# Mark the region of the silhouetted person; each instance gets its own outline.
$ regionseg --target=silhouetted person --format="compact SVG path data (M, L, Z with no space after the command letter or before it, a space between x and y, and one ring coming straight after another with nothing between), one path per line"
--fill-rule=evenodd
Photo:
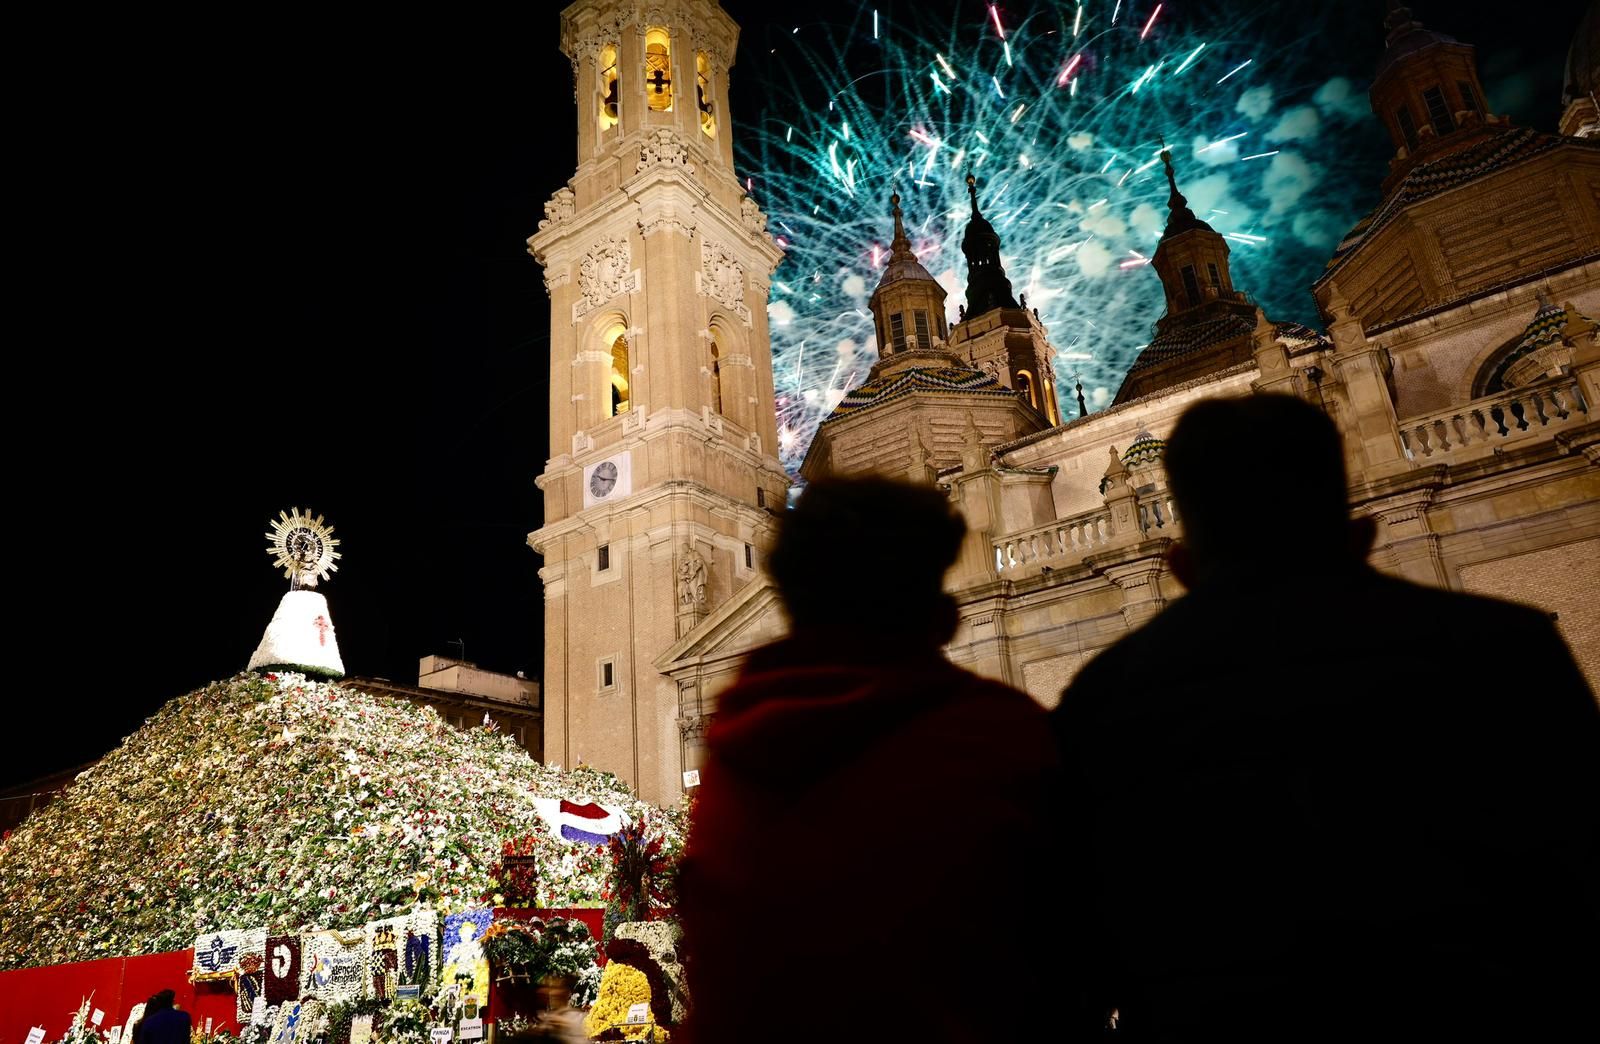
M1069 776L1095 814L1070 828L1095 855L1100 879L1092 901L1109 923L1114 942L1101 961L1108 1000L1121 1008L1123 1035L1137 1040L1591 1039L1569 1035L1599 997L1595 838L1600 713L1567 648L1541 611L1383 577L1364 563L1375 536L1371 519L1349 517L1341 440L1326 415L1295 398L1256 396L1197 404L1180 418L1164 461L1183 530L1170 564L1189 592L1091 662L1070 685L1054 718Z
M1048 819L1058 763L1043 711L1028 696L950 665L940 652L957 623L956 607L940 585L962 542L964 525L937 490L878 479L827 479L811 484L784 518L768 567L792 624L790 637L752 653L737 681L717 698L680 890L692 1010L688 1037L696 1043L843 1040L972 1041L1017 1038L1020 1017L1060 1016L1072 985L1050 970L1064 940L1053 922L1061 871L1049 858L1054 838Z
M175 992L168 989L158 992L148 1003L144 1017L138 1027L139 1044L189 1044L192 1030L192 1020L189 1013L175 1008Z

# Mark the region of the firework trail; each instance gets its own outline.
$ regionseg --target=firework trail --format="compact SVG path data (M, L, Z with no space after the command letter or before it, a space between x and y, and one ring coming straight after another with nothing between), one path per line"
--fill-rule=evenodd
M1347 70L1329 64L1328 23L1279 6L1240 16L1217 7L1182 2L1042 2L1019 10L966 0L942 27L923 12L890 19L868 2L850 23L813 21L772 33L755 88L769 105L757 125L741 127L739 164L788 254L775 275L770 310L783 462L797 469L816 425L877 359L868 300L887 256L890 189L901 192L916 253L947 290L951 323L964 299L965 263L958 246L969 215L963 177L976 174L985 212L1001 235L1007 272L1051 330L1063 395L1079 373L1093 406L1108 402L1163 309L1160 285L1148 263L1165 220L1167 188L1158 156L1163 141L1172 148L1184 191L1197 214L1230 239L1235 284L1250 291L1275 318L1316 320L1307 287L1376 191L1375 160L1382 154L1361 81L1376 54L1346 58Z

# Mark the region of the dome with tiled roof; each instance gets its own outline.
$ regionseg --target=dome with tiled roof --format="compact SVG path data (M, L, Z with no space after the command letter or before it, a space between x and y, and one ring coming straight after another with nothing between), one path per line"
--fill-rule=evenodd
M825 425L848 415L898 399L913 392L993 395L998 397L1015 396L1015 392L1001 384L992 374L966 367L951 365L902 370L880 378L871 379L846 393L838 404L821 423Z
M1388 31L1385 50L1375 71L1375 79L1402 59L1409 55L1440 44L1459 44L1453 37L1426 28L1411 17L1410 9L1391 2L1385 24Z
M1563 306L1551 302L1541 293L1537 310L1520 337L1505 355L1493 365L1484 387L1488 393L1510 387L1519 387L1540 379L1571 359L1563 340L1563 329L1571 318L1589 321L1581 312L1570 315Z
M1413 167L1377 209L1359 222L1343 239L1327 267L1330 273L1360 244L1383 228L1409 206L1459 186L1533 158L1563 145L1600 150L1600 140L1562 137L1524 127L1496 132L1490 138Z
M1148 430L1143 430L1136 437L1122 456L1123 465L1131 466L1159 461L1164 453L1165 441L1157 438Z
M1156 336L1139 354L1130 368L1130 374L1176 358L1194 353L1232 338L1251 335L1255 328L1254 320L1239 312L1227 312L1218 315L1172 327ZM1275 336L1284 339L1293 347L1316 342L1322 337L1310 328L1295 322L1274 323Z

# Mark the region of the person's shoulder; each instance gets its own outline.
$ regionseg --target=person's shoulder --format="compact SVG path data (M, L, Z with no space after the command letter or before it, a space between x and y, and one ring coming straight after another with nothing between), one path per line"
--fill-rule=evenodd
M1374 572L1368 580L1374 598L1390 609L1427 614L1427 618L1438 620L1455 627L1480 627L1503 633L1553 631L1550 613L1532 606L1477 593L1424 585L1400 578Z

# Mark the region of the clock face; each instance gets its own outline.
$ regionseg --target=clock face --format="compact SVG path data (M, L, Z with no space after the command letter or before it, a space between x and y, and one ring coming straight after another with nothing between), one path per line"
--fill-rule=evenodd
M597 499L602 499L608 496L616 486L618 475L618 469L615 463L608 460L598 465L590 476L589 487L591 494Z

